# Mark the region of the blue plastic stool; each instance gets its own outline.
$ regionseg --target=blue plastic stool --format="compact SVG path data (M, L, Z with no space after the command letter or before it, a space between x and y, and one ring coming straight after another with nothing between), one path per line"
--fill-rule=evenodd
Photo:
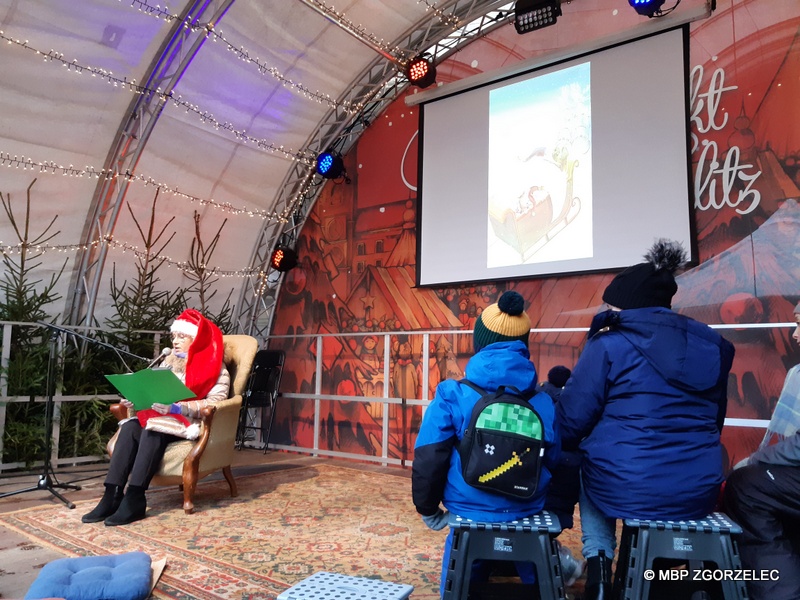
M406 600L414 589L411 585L386 582L380 580L350 576L327 572L318 572L289 588L277 596L277 600L346 600Z
M443 600L467 600L469 596L471 566L475 559L530 562L535 564L537 575L537 582L541 600L560 600L565 598L565 594L558 551L551 536L561 532L560 522L554 514L545 511L531 517L505 523L476 522L452 515L449 525L453 530L453 539L445 580Z
M645 578L645 570L653 570L654 559L679 559L687 562L689 569L688 580L692 580L692 571L698 569L726 570L742 568L737 548L731 536L741 534L743 530L723 513L715 512L702 519L681 521L626 519L624 523L615 583L615 587L622 590L620 596L624 600L646 600L649 596L651 588L659 584L659 572L657 568L652 581ZM748 599L745 582L722 577L710 580L720 582L725 600Z

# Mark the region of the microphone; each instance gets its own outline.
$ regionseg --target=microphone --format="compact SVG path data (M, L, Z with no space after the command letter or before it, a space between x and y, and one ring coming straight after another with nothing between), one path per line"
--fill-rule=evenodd
M171 348L164 348L158 356L150 362L146 368L151 368L157 365L169 355L173 352Z

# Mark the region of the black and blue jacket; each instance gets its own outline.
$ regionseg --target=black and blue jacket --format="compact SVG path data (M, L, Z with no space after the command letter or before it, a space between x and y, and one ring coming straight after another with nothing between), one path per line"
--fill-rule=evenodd
M545 453L536 495L526 500L504 496L470 487L463 479L460 456L456 448L457 441L461 439L469 422L472 410L481 395L467 385L454 380L445 380L437 386L435 398L427 408L416 440L412 474L412 497L417 510L423 516L434 515L442 503L451 513L474 520L506 522L541 512L552 470L557 463L560 447L555 421L555 410L552 400L546 393L538 392L530 402L541 418L545 428L544 435ZM537 385L537 374L526 345L519 341L490 343L469 360L465 372L467 379L490 393L502 385L515 387L521 391L533 392Z

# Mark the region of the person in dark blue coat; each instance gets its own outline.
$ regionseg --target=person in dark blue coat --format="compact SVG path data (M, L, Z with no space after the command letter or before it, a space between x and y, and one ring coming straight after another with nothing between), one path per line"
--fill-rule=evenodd
M580 470L581 454L577 449L566 450L562 447L558 464L552 472L544 508L557 516L562 529L572 529L574 525L574 512L579 500L580 488ZM572 371L564 365L557 365L548 371L547 380L540 384L540 389L548 394L556 404ZM569 548L557 542L561 559L562 575L565 586L570 587L583 573L587 561L574 559Z
M575 507L578 503L580 486L580 466L581 456L578 450L566 450L562 447L557 468L553 472L545 504L545 510L554 513L558 518L562 529L571 529L574 525L573 515ZM540 384L540 389L548 394L557 405L564 387L571 374L571 370L567 366L557 365L548 371L547 380Z
M646 262L630 267L615 277L603 293L603 299L612 309L594 316L588 340L557 405L557 417L564 449L579 448L582 454L582 491L579 503L584 557L588 564L585 599L610 598L611 588L611 563L616 545L615 531L616 519L629 518L678 520L704 517L713 510L723 478L723 453L720 438L727 407L727 384L735 347L705 324L673 312L670 308L677 286L673 275L685 262L685 251L679 243L660 239L645 255Z
M545 381L540 384L540 389L548 394L556 403L559 399L562 391L571 374L571 370L567 367L563 365L557 365L549 370Z
M545 393L539 392L529 401L542 420L545 451L536 493L527 499L504 496L472 487L464 481L457 443L463 437L474 406L481 396L470 386L455 380L445 380L437 386L435 397L426 410L416 442L412 472L412 498L417 511L429 528L439 530L447 527L449 512L476 521L508 522L542 512L551 471L557 463L560 447L555 422L555 412L552 399ZM473 335L475 353L465 368L466 379L491 393L502 385L515 387L522 392L535 393L537 385L537 374L528 349L528 339L531 326L528 315L524 311L524 299L515 291L506 291L498 302L486 308L476 322ZM535 579L532 564L518 564L518 571L524 583L533 583ZM453 536L451 530L445 542L441 580L443 586ZM481 564L474 564L472 582L486 575Z

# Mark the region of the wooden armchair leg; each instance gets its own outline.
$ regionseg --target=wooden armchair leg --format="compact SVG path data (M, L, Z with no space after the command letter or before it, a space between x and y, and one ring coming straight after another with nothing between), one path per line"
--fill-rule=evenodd
M184 499L183 508L186 515L194 513L193 494L194 490L188 486L184 486Z
M194 511L193 497L195 492L198 476L197 470L192 469L184 469L183 476L183 488L184 502L183 507L185 514L192 514Z
M236 484L232 474L231 466L227 466L222 469L225 478L229 485L232 497L238 497L238 492Z
M188 486L184 486L184 499L183 508L186 515L194 513L193 494L193 490Z

